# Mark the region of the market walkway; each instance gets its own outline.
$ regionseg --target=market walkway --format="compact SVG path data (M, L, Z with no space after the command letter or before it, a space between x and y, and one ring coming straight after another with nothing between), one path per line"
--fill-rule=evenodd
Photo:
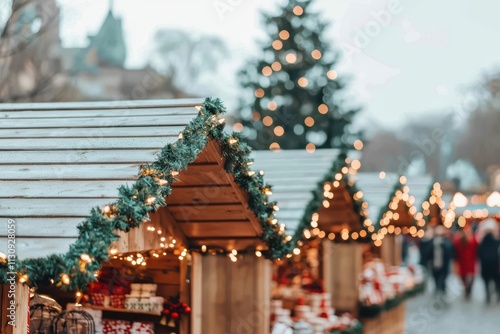
M407 317L406 334L446 334L450 333L459 334L491 334L500 333L500 303L496 304L486 305L484 301L485 297L483 282L480 278L476 279L473 289L473 295L471 301L465 301L462 295L462 288L457 278L453 276L448 279L449 294L444 303L442 298L435 297L433 286L430 285L426 294L409 300L407 304Z

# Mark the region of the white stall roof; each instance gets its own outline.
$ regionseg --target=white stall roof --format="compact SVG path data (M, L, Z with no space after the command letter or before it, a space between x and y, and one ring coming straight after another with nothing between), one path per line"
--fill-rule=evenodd
M138 101L71 103L1 104L0 106L0 250L6 250L7 220L16 220L17 253L20 258L45 256L50 254L66 252L78 234L76 226L88 216L91 208L104 205L115 200L118 194L117 188L121 185L136 180L140 165L154 161L156 154L167 144L177 140L179 134L199 112L195 107L203 104L202 100L164 100L160 101Z
M322 181L327 174L331 169L341 150L333 149L318 149L312 154L302 150L260 151L253 151L254 165L252 166L254 170L263 170L265 173L265 179L272 187L272 194L269 199L278 203L279 210L276 215L280 223L285 223L288 234L293 234L302 218L306 208L309 203L313 198L312 192L318 188L318 182ZM357 158L359 153L354 152L349 154L351 158Z
M374 224L379 224L378 220L381 210L386 208L391 196L392 196L395 185L398 182L399 176L392 173L386 173L382 179L379 173L365 172L355 174L354 178L357 188L363 192L363 200L368 203L368 210L369 212L368 216Z
M408 176L406 184L409 188L409 195L415 198L414 206L417 208L417 212L420 212L422 209L422 203L430 198L430 190L433 184L434 184L432 175L420 175L418 176Z

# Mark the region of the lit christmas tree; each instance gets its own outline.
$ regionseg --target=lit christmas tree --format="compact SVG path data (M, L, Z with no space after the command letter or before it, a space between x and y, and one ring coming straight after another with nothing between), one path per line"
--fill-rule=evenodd
M244 132L251 146L257 149L305 149L312 153L316 148L341 147L349 149L358 138L358 134L349 132L349 126L359 109L346 107L342 95L345 83L339 79L335 67L338 56L321 37L328 24L321 21L318 13L312 12L310 6L313 0L290 0L287 4L280 8L281 14L277 16L264 15L266 30L271 38L263 49L263 55L260 59L251 61L239 74L242 86L253 92L252 100L241 100L240 123L236 123L233 129Z

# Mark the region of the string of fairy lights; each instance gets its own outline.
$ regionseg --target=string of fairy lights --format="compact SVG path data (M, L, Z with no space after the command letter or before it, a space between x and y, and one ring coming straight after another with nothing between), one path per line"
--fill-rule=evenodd
M408 185L406 185L408 179L404 176L400 176L398 185L396 185L395 190L391 196L390 200L387 206L388 210L383 213L379 222L380 227L376 234L372 235L372 237L376 246L380 246L385 236L389 234L399 235L400 234L409 234L413 237L422 238L425 234L424 228L425 226L425 220L422 212L417 212L417 208L415 205L415 197L410 195L410 189ZM399 227L393 224L403 218L398 211L401 211L401 205L403 205L402 211L407 214L406 218L411 220L416 225Z
M500 216L499 209L494 209L500 207L500 194L497 190L490 193L478 194L471 195L470 201L462 192L456 192L446 209L440 206L441 210L441 216L443 224L446 228L451 228L456 221L459 228L464 228L468 220L481 220L492 217L498 219ZM457 208L465 208L469 203L473 205L478 205L482 204L487 206L482 208L480 207L465 209L461 214L457 214Z
M356 190L352 195L352 199L359 204L360 209L359 214L364 223L360 226L362 230L351 231L347 228L343 228L339 233L327 232L319 228L319 223L320 215L318 211L322 208L330 208L330 201L334 199L334 195L333 190L342 186L349 187L351 190L355 183L353 179L348 177L355 175L361 167L360 160L352 160L346 157L345 164L333 175L331 180L323 183L323 195L322 206L316 211L311 214L310 219L310 223L308 228L303 229L303 236L306 240L317 237L321 239L326 237L332 241L338 238L344 241L352 240L355 241L361 238L365 238L375 230L372 222L368 217L368 202L362 200L364 195L361 190Z

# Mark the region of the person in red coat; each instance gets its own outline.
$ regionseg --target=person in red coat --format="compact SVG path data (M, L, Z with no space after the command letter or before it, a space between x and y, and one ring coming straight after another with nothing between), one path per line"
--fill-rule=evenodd
M476 271L476 263L477 259L478 243L470 225L468 223L462 230L457 232L454 240L455 260L457 266L458 274L461 278L465 289L465 298L470 299L472 287Z

